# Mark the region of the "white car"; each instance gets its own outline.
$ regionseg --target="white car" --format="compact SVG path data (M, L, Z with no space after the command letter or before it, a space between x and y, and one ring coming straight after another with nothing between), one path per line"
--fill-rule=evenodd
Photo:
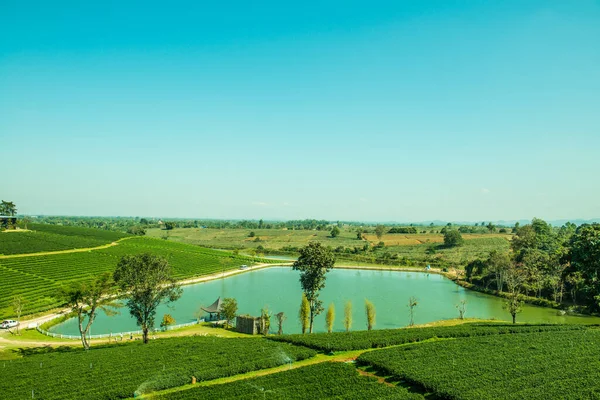
M5 329L7 329L15 327L18 325L18 322L14 320L5 320L0 324L0 328Z

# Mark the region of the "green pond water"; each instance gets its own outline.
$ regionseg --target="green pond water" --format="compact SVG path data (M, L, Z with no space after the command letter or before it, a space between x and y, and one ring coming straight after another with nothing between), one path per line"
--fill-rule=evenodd
M466 317L505 320L510 320L510 316L503 308L503 301L499 298L462 288L441 275L416 272L340 269L333 269L327 275L326 285L320 296L326 309L331 302L335 305L336 315L334 330L343 331L344 304L349 300L353 303L353 330L366 330L364 306L365 298L374 303L377 312L376 329L405 327L409 322L408 298L414 296L418 299L418 305L415 310L415 323L419 324L458 317L456 306L463 298L467 303ZM157 312L156 320L157 326L165 313L171 314L178 324L195 321L194 313L202 306L210 306L219 296L237 298L240 314L260 315L261 308L266 307L274 314L283 311L287 317L284 326L284 333L300 333L300 325L297 317L301 298L299 272L287 267L271 267L184 287L183 297L169 307L161 305ZM517 322L546 323L600 323L600 318L580 316L562 316L554 309L530 306L525 306L522 313L517 316ZM103 334L139 330L126 308L122 308L119 315L109 317L101 312L92 326L92 334ZM56 333L78 335L76 320L72 319L49 329ZM315 318L315 331L325 331L325 312ZM276 317L271 321L272 331L277 329Z

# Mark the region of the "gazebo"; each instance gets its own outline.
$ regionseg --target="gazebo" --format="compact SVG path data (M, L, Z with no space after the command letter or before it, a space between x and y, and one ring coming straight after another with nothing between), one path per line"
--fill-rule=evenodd
M209 320L213 320L214 318L215 313L216 315L217 319L220 319L220 315L222 311L222 301L220 297L213 303L213 304L207 307L202 307L202 310L208 313L209 315Z

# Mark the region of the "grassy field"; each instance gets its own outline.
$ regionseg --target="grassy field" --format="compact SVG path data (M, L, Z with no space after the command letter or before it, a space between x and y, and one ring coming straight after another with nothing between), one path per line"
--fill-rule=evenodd
M10 304L14 295L22 295L25 301L23 313L34 313L54 308L63 304L59 294L61 286L80 281L89 281L102 272L112 272L121 256L128 254L136 254L148 252L167 258L172 266L174 275L178 279L182 279L216 273L225 270L236 269L242 264L249 264L260 261L254 257L242 256L234 256L229 253L178 243L141 237L127 239L114 246L104 249L83 252L0 259L0 319L14 315ZM14 235L19 233L9 233Z
M508 250L512 234L462 234L465 241L463 246L446 249L443 245L443 235L438 233L398 234L385 234L380 240L373 234L364 234L364 240L358 240L355 229L342 229L338 237L332 238L328 231L263 229L252 230L256 236L250 237L250 229L213 229L179 228L168 231L157 229L151 229L146 233L150 237L163 237L168 234L168 241L187 243L214 248L255 250L260 246L266 249L280 251L290 247L299 248L312 241L316 241L332 247L353 250L357 248L362 249L367 242L372 250L367 253L360 253L363 262L374 262L386 253L391 257L395 257L395 261L408 265L424 265L428 263L440 265L462 266L475 259L487 257L492 250ZM353 256L343 251L338 253L338 258ZM384 248L374 248L380 241L385 244Z

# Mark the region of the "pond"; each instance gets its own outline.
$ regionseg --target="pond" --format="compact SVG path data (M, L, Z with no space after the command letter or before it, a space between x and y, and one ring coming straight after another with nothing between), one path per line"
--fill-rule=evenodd
M353 307L353 330L366 330L366 318L364 310L365 298L374 303L377 315L375 329L406 327L409 321L408 299L414 295L419 303L415 309L415 324L459 317L456 306L462 300L466 301L466 318L510 320L510 315L503 308L503 301L499 298L462 288L441 275L417 272L347 269L337 268L327 274L326 286L320 296L325 308L332 302L335 307L335 331L343 331L344 305L351 300ZM161 304L156 315L157 326L165 313L171 314L178 324L194 321L194 316L200 307L212 304L219 296L236 298L240 314L260 315L261 308L266 307L274 314L283 311L287 317L284 326L284 333L300 333L300 324L297 317L302 294L299 281L299 272L287 267L270 267L193 285L185 286L182 297L170 307ZM546 323L600 323L600 318L577 316L559 316L557 310L527 305L517 317L517 322ZM104 334L139 330L126 308L122 308L119 315L109 317L100 312L92 327L92 334ZM54 333L77 335L78 331L75 318L50 328ZM315 332L326 331L324 312L315 318ZM277 330L276 317L271 320L272 330Z

